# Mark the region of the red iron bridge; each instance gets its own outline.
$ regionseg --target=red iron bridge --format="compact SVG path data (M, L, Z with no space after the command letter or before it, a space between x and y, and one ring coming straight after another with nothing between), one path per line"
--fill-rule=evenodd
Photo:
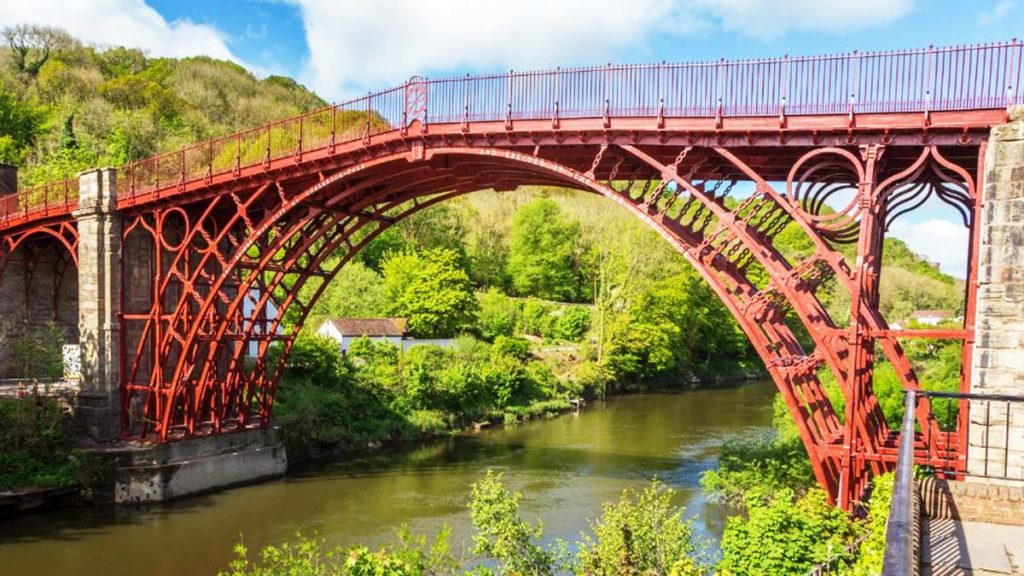
M894 467L900 424L886 422L872 386L876 362L888 360L906 390L924 387L900 344L914 337L962 341L961 392L970 392L978 323L977 300L986 150L994 127L1010 122L1013 106L1021 102L1022 42L970 46L683 64L619 65L433 79L415 77L395 88L111 169L97 169L66 181L18 190L0 198L0 290L10 318L56 321L82 346L82 382L76 414L93 437L163 443L269 426L276 388L295 338L318 296L343 265L386 228L434 204L481 189L508 191L527 185L556 186L602 195L654 228L699 271L745 332L790 409L821 485L845 508L862 496L870 477ZM894 330L879 309L883 240L896 221L931 199L943 203L966 230L968 261L962 326L952 329ZM954 476L967 472L969 402L959 399L953 425L941 428L926 397L916 408L915 460ZM786 254L774 241L785 228L807 238L807 253ZM822 303L828 289L850 301L838 315ZM827 372L838 384L844 403L830 401L822 381Z

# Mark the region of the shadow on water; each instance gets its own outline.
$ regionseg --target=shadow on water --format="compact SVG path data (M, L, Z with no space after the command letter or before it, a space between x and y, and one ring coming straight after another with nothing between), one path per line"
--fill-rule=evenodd
M575 539L600 512L601 503L616 499L625 487L639 487L655 476L678 490L677 502L687 507L688 516L700 516L694 523L699 533L713 537L720 535L726 512L706 501L699 490L700 473L715 466L720 446L729 439L762 433L770 427L774 388L769 382L691 391L659 391L620 397L591 405L582 412L526 424L464 434L419 445L349 456L341 460L298 469L277 481L210 494L160 506L133 509L91 508L61 510L0 521L0 565L16 573L128 575L142 572L161 575L214 573L226 565L241 534L250 549L287 539L297 532L316 533L333 545L378 544L391 540L395 528L405 523L415 531L431 534L444 524L453 526L453 543L468 542L471 534L466 506L469 486L489 468L504 471L507 484L523 493L523 516L543 519L548 537Z

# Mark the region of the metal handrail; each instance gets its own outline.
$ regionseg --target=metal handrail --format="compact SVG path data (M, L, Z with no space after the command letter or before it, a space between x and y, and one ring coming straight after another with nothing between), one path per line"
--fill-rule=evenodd
M119 194L122 198L183 189L185 185L283 159L362 140L366 144L374 135L407 128L416 120L423 125L445 123L503 122L508 130L520 120L550 120L555 127L561 119L604 118L606 125L614 118L665 117L709 118L923 112L1000 109L1020 102L1024 44L1016 39L1007 42L904 50L742 60L602 66L431 79L414 78L402 85L307 113L134 162L121 168Z
M916 573L915 535L914 504L914 437L915 411L917 400L915 389L906 391L904 411L894 486L885 538L885 547L882 576L903 576Z

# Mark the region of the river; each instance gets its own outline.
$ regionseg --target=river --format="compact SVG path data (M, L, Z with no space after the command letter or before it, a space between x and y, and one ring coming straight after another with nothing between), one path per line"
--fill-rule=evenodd
M576 540L591 519L600 515L602 502L617 500L623 488L643 486L654 475L678 490L678 497L700 533L715 540L721 535L725 511L703 499L698 481L702 472L714 466L720 446L728 439L748 437L770 428L774 387L766 381L725 388L654 392L617 397L589 405L583 412L523 425L465 434L419 446L364 455L292 473L279 480L144 509L82 508L37 513L0 521L0 574L106 576L146 574L168 576L213 574L225 568L240 537L251 550L293 537L295 533L316 534L333 545L376 544L392 541L395 529L405 522L414 531L433 535L442 525L451 525L455 548L469 541L471 530L466 504L470 485L489 468L504 472L507 484L523 493L522 512L527 519L542 519L547 537Z

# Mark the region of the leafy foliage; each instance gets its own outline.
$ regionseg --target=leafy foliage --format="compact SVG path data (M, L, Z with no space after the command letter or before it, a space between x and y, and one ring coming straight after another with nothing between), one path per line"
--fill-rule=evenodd
M59 403L55 398L44 396L37 391L20 398L0 398L0 491L17 488L34 487L68 486L76 482L75 472L77 465L71 454L72 442L67 420Z
M393 547L385 547L375 551L359 546L348 549L335 548L324 551L324 542L315 538L307 538L297 534L293 541L265 547L260 551L258 560L249 559L249 550L241 543L235 545L235 559L230 563L229 570L220 572L220 576L431 576L452 575L456 573L457 562L450 553L449 532L447 528L442 529L432 544L428 545L425 537L414 535L404 527L398 531L398 544Z
M63 374L63 354L62 350L67 338L62 328L53 322L40 326L26 326L23 333L6 339L7 352L2 372L10 377L45 380L59 379Z
M85 166L118 165L159 152L179 149L187 143L236 131L320 107L325 102L295 82L272 77L262 81L236 64L203 57L181 59L151 58L138 50L120 47L104 48L84 45L60 30L43 26L19 25L2 30L7 49L0 50L0 161L13 163L23 168L23 179L28 185L70 177ZM63 122L72 115L75 119L76 146L67 147ZM79 152L71 158L64 152L73 147Z
M580 278L575 248L579 238L579 224L566 218L555 201L541 197L522 207L517 211L512 221L508 270L514 288L518 294L554 300L572 301L581 295Z
M824 561L850 544L856 533L854 521L841 510L828 504L824 492L816 488L801 496L788 489L771 492L767 490L749 494L746 499L747 516L733 516L728 519L721 543L722 558L718 566L719 570L734 576L787 575L803 575L815 564Z
M654 479L643 491L625 490L618 503L605 503L602 517L591 525L592 536L584 536L575 569L575 573L597 576L617 576L623 574L669 574L675 566L677 572L682 571L686 561L699 552L693 541L692 526L683 517L683 510L672 504L673 491ZM696 569L696 563L690 563L689 570Z
M471 487L469 510L474 529L472 557L461 563L452 556L449 544L450 530L445 526L429 546L426 537L412 534L405 528L398 530L398 543L372 551L365 547L324 549L323 541L298 535L293 541L264 548L255 560L250 558L248 549L241 543L235 546L235 558L222 576L268 576L280 574L303 576L407 576L453 576L458 573L480 576L513 574L537 576L570 573L581 576L622 575L673 576L706 576L710 574L701 546L693 539L691 522L684 519L684 509L672 504L676 492L653 480L644 490L624 490L619 502L605 504L602 516L591 525L592 534L571 545L557 540L552 546L545 546L543 526L525 521L520 514L521 494L506 487L500 474L490 470Z
M701 485L711 500L725 503L738 507L743 505L750 494L759 491L773 492L785 488L803 493L816 484L805 448L798 437L784 439L764 438L729 441L723 447L719 459L718 467L704 473L701 478Z
M408 318L409 331L413 336L427 338L439 338L452 337L471 328L475 321L479 305L473 293L469 277L460 265L458 253L447 249L431 249L423 252L407 250L389 255L382 265L385 293L388 300L388 313Z
M486 476L472 486L470 510L473 524L477 531L474 537L474 553L492 558L499 563L499 572L538 576L554 573L555 556L538 544L544 534L541 523L533 525L521 519L519 513L521 494L509 491L503 484L501 475L488 470Z

